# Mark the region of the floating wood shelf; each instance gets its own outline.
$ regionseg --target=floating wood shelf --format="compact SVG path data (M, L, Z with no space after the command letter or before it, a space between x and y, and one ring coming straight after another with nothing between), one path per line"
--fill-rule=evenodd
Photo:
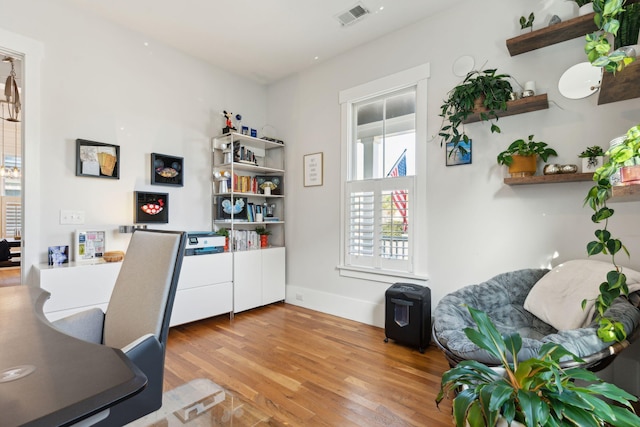
M614 74L608 72L604 72L599 94L598 97L598 105L640 97L640 58L637 59L621 71Z
M512 177L504 179L504 183L508 185L544 184L547 183L573 182L586 181L592 181L593 177L593 173L573 173L571 174L564 174L542 175L523 177Z
M506 44L511 56L515 56L524 53L572 39L588 34L597 30L597 27L594 22L594 13L581 16L553 25L527 33L521 35L507 40Z
M640 183L635 185L622 185L612 186L611 196L608 201L613 202L623 202L640 201Z
M545 109L549 108L547 94L538 95L507 102L507 111L496 111L496 117L504 117L524 113ZM475 113L467 117L463 122L465 124L481 121L480 113Z

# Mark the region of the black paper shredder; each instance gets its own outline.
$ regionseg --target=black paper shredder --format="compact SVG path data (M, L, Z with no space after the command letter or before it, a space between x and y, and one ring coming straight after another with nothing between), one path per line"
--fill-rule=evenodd
M429 287L406 283L394 283L385 293L385 342L391 339L399 343L418 347L419 351L423 353L425 348L429 345L431 336L431 296Z

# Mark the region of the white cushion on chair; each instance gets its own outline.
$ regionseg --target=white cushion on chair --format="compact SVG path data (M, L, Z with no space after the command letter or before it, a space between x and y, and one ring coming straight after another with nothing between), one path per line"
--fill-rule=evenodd
M615 268L611 263L593 260L572 260L559 265L544 276L534 285L524 302L524 308L541 320L551 325L558 330L571 330L585 327L589 325L595 315L595 299L599 294L599 287L601 283L606 281L607 273ZM640 273L624 267L623 272L627 279L627 284L630 293L640 289ZM581 304L585 298L587 303L583 311Z

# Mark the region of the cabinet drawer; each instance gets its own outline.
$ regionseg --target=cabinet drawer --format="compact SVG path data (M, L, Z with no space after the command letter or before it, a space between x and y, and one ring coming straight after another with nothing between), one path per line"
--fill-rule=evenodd
M195 288L179 290L176 295L170 323L173 326L222 314L232 312L232 282L214 284L212 285Z
M219 253L215 254L188 256L184 257L178 284L178 290L185 289L232 281L232 257L231 253Z

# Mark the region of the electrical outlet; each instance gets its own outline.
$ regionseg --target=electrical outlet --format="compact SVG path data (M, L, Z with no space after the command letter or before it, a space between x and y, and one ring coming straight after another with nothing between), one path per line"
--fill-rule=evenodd
M301 301L303 301L303 295L299 293L298 292L295 296L296 300Z

